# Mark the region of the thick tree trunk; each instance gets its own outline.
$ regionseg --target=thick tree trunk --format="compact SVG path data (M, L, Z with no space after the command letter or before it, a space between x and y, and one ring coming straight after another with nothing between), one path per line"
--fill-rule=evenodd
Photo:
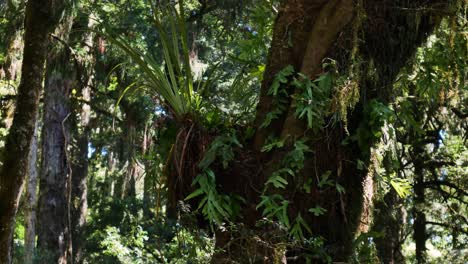
M49 55L45 85L43 125L42 134L42 158L40 176L40 187L38 209L38 252L41 256L41 263L53 263L66 264L70 258L71 234L70 211L69 202L71 190L71 158L68 152L68 146L70 142L69 128L70 108L70 98L71 91L74 87L75 73L74 65L71 61L69 49L60 43L56 43L56 50ZM67 42L73 19L72 17L67 17L54 34L62 40Z
M72 184L72 207L71 211L72 219L72 228L73 262L78 264L83 262L85 240L83 236L84 226L85 228L88 205L87 197L88 155L88 150L90 131L89 125L91 112L90 105L84 102L79 111L79 118L75 132L77 140L77 149L74 158ZM80 79L82 99L86 102L91 102L91 89L94 79L94 68L95 62L93 44L94 34L90 32L84 34L83 44L85 53L80 59L80 64L82 68L82 76L78 76ZM87 29L93 29L95 24L94 16L90 15L87 25L83 26Z
M1 158L3 163L0 174L0 263L11 263L11 250L14 221L24 180L28 172L29 154L35 127L40 93L42 84L48 41L48 35L57 23L62 2L49 0L28 1L26 9L24 47L21 82L18 88L17 104L13 123L6 141L5 148Z
M287 153L287 148L297 140L306 138L312 152L306 155L302 172L288 179L287 190L271 190L270 193L281 193L288 202L288 215L292 221L299 213L311 229L313 237L320 236L326 240L324 246L334 262L346 262L352 251L354 238L359 227L364 207L367 195L364 185L373 186L366 183L366 171L358 168L360 163L369 164L370 150L376 138L370 135L364 141L352 140L348 135L363 136L363 131L380 128L369 122L368 102L375 99L385 104L389 102L392 84L400 69L438 23L441 13L402 11L407 9L416 10L443 10L447 1L397 1L381 0L375 1L329 0L289 0L282 3L274 28L272 44L264 76L255 124L257 129L254 139L254 149L259 152L269 137L285 140L286 148L266 153L258 153L263 168L254 183L257 190L263 188L263 183L272 175ZM322 71L322 63L325 58L334 59L341 74L351 73L348 77L357 84L358 91L354 110L343 109L348 112L347 125L343 123L334 124L329 120L325 120L326 125L316 131L307 128L306 121L298 119L295 115L299 91L291 85L285 87L288 95L282 95L287 109L265 129L261 126L268 114L275 109L274 98L268 92L278 72L290 65L313 81ZM235 236L225 240L226 234L217 234L217 247L231 251L229 257L243 259L246 248L231 241L244 241ZM254 209L259 198L247 197L255 203L244 207L244 222L252 227L262 214ZM320 188L317 180L325 173L329 173L329 179L345 188L344 193L334 188ZM307 210L318 205L327 211L321 216L315 216ZM234 190L232 180L217 179L228 192ZM311 190L306 192L296 187L308 180L312 182ZM289 257L300 263L306 262L292 251ZM343 87L334 87L332 97L337 95ZM271 249L258 247L266 254L273 254ZM272 261L274 256L264 256L263 261ZM349 104L350 99L339 98ZM361 58L357 62L355 55ZM256 171L252 171L250 175L255 175ZM369 70L375 71L371 76Z
M29 166L29 172L26 184L26 200L24 209L25 219L25 231L24 238L25 236L24 247L24 264L32 264L35 252L36 238L36 217L37 195L37 178L38 174L37 169L38 140L37 138L38 122L36 122L36 126L33 139L31 143Z

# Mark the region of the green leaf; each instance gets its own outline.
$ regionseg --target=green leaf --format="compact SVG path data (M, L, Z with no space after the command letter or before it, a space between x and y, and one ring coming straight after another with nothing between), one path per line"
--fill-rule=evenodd
M312 234L312 232L311 228L310 228L302 217L301 214L297 214L299 215L295 218L294 223L290 231L290 235L294 238L298 240L302 240L305 238L303 230L304 229L310 234Z
M288 184L287 180L281 176L279 172L274 172L273 174L266 183L267 184L271 184L276 188L280 188L284 189Z
M257 210L261 208L262 207L264 207L271 203L271 199L270 196L268 196L262 195L261 197L261 201L256 207Z
M269 126L273 120L278 119L281 114L282 114L282 110L279 108L275 108L277 109L274 109L268 113L267 114L264 121L263 122L260 126L260 128L265 128Z
M290 225L288 214L288 209L289 201L285 200L283 200L281 204L282 204L281 209L282 214L281 215L280 221L287 227L291 226Z
M276 96L278 95L281 84L286 84L288 81L288 77L292 75L295 71L293 66L292 65L288 65L276 74L268 93L270 95Z
M310 178L309 178L304 182L303 186L303 190L307 193L310 194L311 192L312 183L312 179Z
M343 194L345 193L345 188L339 184L337 182L336 185L336 191L337 189L338 193Z
M196 190L189 195L184 199L186 201L194 198L205 193L204 192L202 189L198 189Z
M391 179L390 183L400 197L404 198L410 194L411 192L411 184L407 179L395 178L396 179Z
M281 139L270 139L269 142L267 140L267 144L262 147L261 152L268 152L275 148L281 148L285 145L284 144L285 141Z
M362 161L358 159L357 162L357 169L360 170L365 170L366 168L365 163Z
M327 210L319 206L317 206L313 208L310 208L308 211L314 214L314 216L319 216L324 214Z
M319 188L322 188L326 186L333 186L333 180L329 178L331 174L331 171L326 171L320 178L318 185Z

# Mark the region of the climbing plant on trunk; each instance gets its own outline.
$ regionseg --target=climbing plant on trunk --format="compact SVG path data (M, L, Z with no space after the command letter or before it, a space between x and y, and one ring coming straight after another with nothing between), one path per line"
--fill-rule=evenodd
M246 129L240 126L209 129L197 109L199 97L191 89L192 78L189 67L182 68L173 62L185 57L186 47L162 34L165 64L165 72L151 57L134 49L118 37L111 40L126 51L142 70L148 87L152 87L167 103L179 126L168 164L169 212L173 213L179 202L184 200L203 214L215 227L218 252L213 259L214 263L237 261L270 262L284 260L284 255L301 264L307 259L319 262L330 260L346 262L352 252L354 239L359 230L363 230L360 219L368 217L373 188L372 175L367 173L373 143L379 139L381 128L389 114L388 106L393 82L402 68L444 15L451 12L449 1L416 1L314 0L287 0L280 5L273 32L273 39L265 71L255 120L253 137L249 137ZM257 225L265 217L282 227L287 239L299 241L300 247L293 243L282 244L271 240L272 228ZM248 232L216 229L216 225L230 221L244 227ZM180 20L170 20L170 28L180 30L183 39L186 33ZM180 10L174 17L183 18L183 4ZM172 53L168 51L169 43L175 43Z

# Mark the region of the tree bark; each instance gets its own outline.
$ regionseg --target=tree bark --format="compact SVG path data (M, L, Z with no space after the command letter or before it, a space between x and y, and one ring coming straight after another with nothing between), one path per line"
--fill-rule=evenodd
M414 222L413 226L414 232L414 239L416 246L416 259L418 264L426 263L426 242L427 238L426 229L426 216L423 209L425 202L425 189L423 185L424 179L424 171L421 166L421 164L417 164L417 161L414 165L414 175L415 179L414 188ZM421 149L423 148L419 148L420 151L425 151ZM415 151L419 151L416 148Z
M153 203L154 199L152 199L157 191L155 187L156 185L157 170L156 165L158 165L159 160L150 160L152 148L152 138L151 131L146 123L143 136L142 147L142 152L145 175L144 174L143 191L143 215L145 219L151 219L151 211L150 209Z
M35 126L39 100L43 77L48 41L48 35L57 23L59 18L57 14L61 12L63 2L50 0L28 1L26 9L23 63L22 64L22 75L19 87L13 124L7 137L5 147L1 157L3 163L0 173L0 263L11 263L11 250L14 221L24 180L28 172L29 154Z
M121 143L121 148L120 157L121 161L120 164L124 164L125 168L125 172L118 177L117 183L115 187L115 197L119 199L130 198L135 198L136 194L136 179L138 172L138 166L135 160L135 148L137 132L136 131L137 124L136 113L132 103L125 99L121 101L121 107L125 115L125 126L123 130L123 140Z
M74 158L72 184L72 207L71 211L72 219L72 228L73 262L78 264L83 262L85 240L83 236L84 228L86 224L87 209L88 209L87 193L88 159L88 148L91 129L89 125L90 121L91 109L90 105L83 103L80 110L76 109L79 114L79 118L74 133L77 139L77 149L74 154ZM95 63L94 50L94 34L90 32L83 34L83 48L86 54L79 58L81 70L80 82L82 99L87 102L91 102L91 87L94 81L94 67ZM85 29L93 29L95 25L95 21L92 13L88 18L87 25L83 25Z
M16 81L19 76L21 64L22 40L22 36L24 16L25 2L24 0L16 1L12 0L7 2L4 6L0 4L0 12L3 11L8 22L5 34L1 41L2 42L1 46L6 47L6 59L2 65L0 65L0 71L4 70L4 77L2 73L0 73L0 79L5 78L11 81Z
M32 264L35 252L36 238L36 217L37 195L37 178L38 174L37 169L38 140L37 138L38 122L36 122L36 125L33 138L31 144L29 166L29 172L26 185L26 201L24 210L25 218L25 228L24 255L24 264Z
M101 189L102 191L102 197L114 197L115 191L115 182L114 178L117 165L117 159L115 158L114 151L111 149L108 150L107 161L107 165L105 174L104 187L103 185Z
M415 250L417 264L421 264L426 263L426 242L427 238L426 229L426 216L424 211L425 201L425 188L424 184L425 180L424 174L425 176L424 162L427 158L424 144L420 139L423 135L415 128L411 127L409 132L412 148L410 153L413 160L414 172L414 188L413 186L414 196L413 214L414 220L413 227L414 233L413 235L416 247ZM413 97L411 101L412 105L412 114L416 123L422 126L423 122L422 112L420 109L420 105L416 96L415 86L410 88L410 93Z
M12 81L16 81L19 76L21 64L21 51L22 45L21 47L22 36L21 31L19 28L14 34L11 41L8 45L8 51L7 58L4 65L5 71L5 79Z
M405 65L416 49L427 37L440 20L442 13L423 12L420 10L438 10L446 8L447 1L398 1L380 0L376 1L318 0L313 1L297 0L288 0L280 6L273 33L273 39L264 75L255 123L256 131L253 144L263 167L259 176L255 178L256 190L260 189L287 154L287 148L265 153L259 153L269 137L283 139L289 147L298 139L307 138L311 153L306 155L303 172L289 179L290 183L285 191L273 190L272 194L279 192L289 201L288 214L293 220L299 213L310 227L314 237L319 236L324 238L327 252L335 262L346 262L352 251L354 238L360 225L360 221L365 204L366 191L363 187L366 180L366 171L358 169L360 161L369 165L370 149L377 138L370 136L363 143L350 139L349 135L356 135L366 130L375 129L369 121L368 103L374 99L386 105L390 100L391 87L401 67ZM359 91L354 110L344 109L348 112L347 125L341 123L333 124L328 117L324 122L330 124L315 131L307 128L306 122L296 117L296 101L299 94L292 85L286 87L286 110L266 128L261 126L269 112L275 109L274 98L268 92L278 72L290 65L310 79L316 79L322 71L322 62L326 57L335 60L341 74L352 71L353 67L359 72L349 76L357 82ZM237 238L225 239L217 233L217 248L231 250L231 257L242 258L242 246L237 247L231 242ZM329 178L345 188L344 194L333 188L319 188L317 179L326 173L330 173ZM261 212L254 210L256 203L244 208L244 223L252 225L261 217ZM307 180L312 181L313 185L309 194L295 187ZM314 216L307 210L318 205L326 209L326 213L321 216ZM226 180L227 184L217 177L223 187L231 192L234 188L232 181ZM353 51L357 44L360 60L356 61ZM287 255L302 264L306 260ZM248 197L246 200L258 202L258 198ZM421 13L403 11L407 9L416 10ZM273 256L265 256L264 260L273 259ZM263 250L267 254L271 254L272 250ZM374 70L373 75L367 74L369 70ZM354 25L362 20L362 25ZM357 34L357 38L353 39L353 33ZM256 171L252 171L250 175L255 175ZM435 4L439 9L432 8Z
M401 250L402 242L401 240L402 236L402 227L404 224L404 217L401 206L403 206L395 190L391 189L384 197L383 199L374 203L374 223L371 231L382 233L382 237L375 238L376 249L380 260L382 264L393 264L404 263L405 260Z
M40 187L38 209L38 252L41 256L41 263L53 263L66 264L70 259L71 242L70 217L70 209L69 202L71 191L71 158L68 152L68 147L70 140L69 130L70 104L70 94L74 86L75 74L75 67L71 61L69 48L60 43L56 43L56 49L49 54L45 84L43 125L42 134L42 156L40 176ZM72 25L73 17L69 16L64 20L54 34L66 44Z

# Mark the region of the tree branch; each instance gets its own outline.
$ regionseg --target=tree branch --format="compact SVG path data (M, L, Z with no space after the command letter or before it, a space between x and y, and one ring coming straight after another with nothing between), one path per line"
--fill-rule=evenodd
M76 100L79 102L84 103L90 106L92 110L93 110L97 113L99 113L110 117L118 121L118 122L122 122L122 120L118 117L116 116L112 113L106 110L101 108L89 101L83 99L77 98Z
M444 166L455 166L456 164L455 162L451 161L446 161L434 160L430 160L424 163L424 167L433 168L440 168Z
M465 119L468 118L468 113L465 113L458 109L453 107L452 109L451 107L451 110L455 115L461 119Z
M443 227L449 229L451 229L455 231L461 232L465 234L468 234L468 230L461 227L455 226L450 224L437 222L430 221L426 221L426 224L431 225Z
M422 183L422 184L424 187L433 186L439 186L441 185L449 187L454 189L458 192L459 192L465 196L467 196L468 194L468 193L456 185L450 182L438 180L434 180L432 181L427 181Z

